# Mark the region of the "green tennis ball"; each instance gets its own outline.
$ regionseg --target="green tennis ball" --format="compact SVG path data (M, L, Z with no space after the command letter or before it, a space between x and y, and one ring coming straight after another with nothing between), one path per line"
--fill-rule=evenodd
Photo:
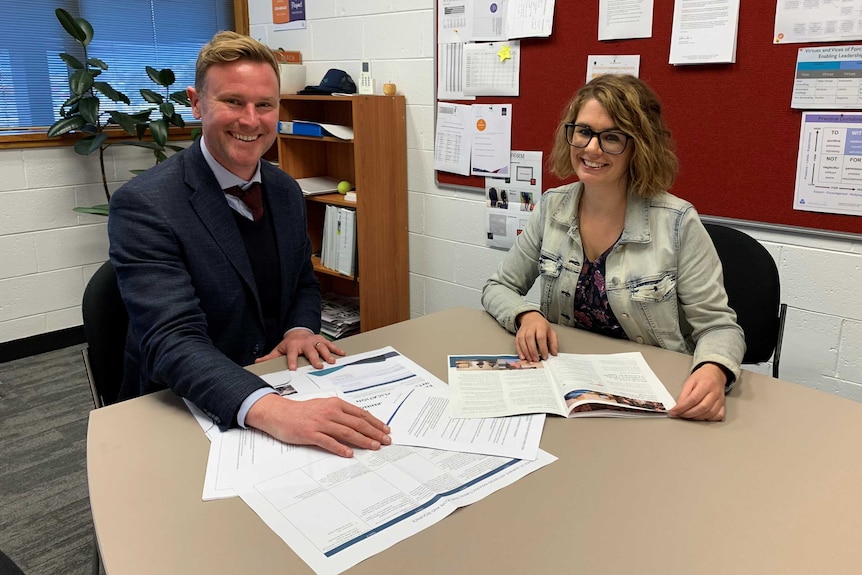
M340 181L337 186L337 192L343 195L350 191L352 186L351 186L350 182L346 181Z

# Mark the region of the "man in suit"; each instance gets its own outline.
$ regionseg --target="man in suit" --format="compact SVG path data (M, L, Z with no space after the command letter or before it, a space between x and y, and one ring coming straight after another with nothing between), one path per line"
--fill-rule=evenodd
M296 369L299 354L319 368L344 352L319 334L321 292L312 268L304 199L294 179L261 158L276 139L279 101L279 68L271 50L254 40L232 32L220 32L201 50L196 65L195 86L187 88L194 116L202 121L202 137L193 145L124 185L111 198L109 223L110 255L130 320L122 399L168 387L199 406L223 429L236 425L254 427L288 443L316 445L347 458L353 454L350 445L372 449L390 443L387 426L364 410L336 398L296 402L281 397L261 379L241 366L284 355L289 369Z

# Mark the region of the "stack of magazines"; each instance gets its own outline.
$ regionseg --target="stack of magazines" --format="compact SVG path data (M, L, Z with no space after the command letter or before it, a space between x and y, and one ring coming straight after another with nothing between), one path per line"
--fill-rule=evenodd
M336 294L328 294L323 299L321 310L321 332L326 336L332 339L340 338L358 331L360 318L359 311L359 298L344 296Z

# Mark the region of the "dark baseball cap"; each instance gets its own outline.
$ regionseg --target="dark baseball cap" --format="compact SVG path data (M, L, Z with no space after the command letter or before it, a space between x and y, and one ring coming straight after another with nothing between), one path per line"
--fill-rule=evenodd
M306 95L324 94L341 93L354 94L358 91L352 78L345 71L337 69L329 69L323 78L320 84L316 86L307 86L297 94Z

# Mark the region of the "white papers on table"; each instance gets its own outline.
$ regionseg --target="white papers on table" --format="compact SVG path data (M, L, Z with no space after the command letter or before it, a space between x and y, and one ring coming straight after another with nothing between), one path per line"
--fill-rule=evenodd
M457 508L477 501L557 459L540 449L534 461L397 445L386 446L377 452L355 449L353 458L345 459L311 447L285 445L255 431L234 429L223 432L214 430L207 473L217 473L213 483L222 494L235 492L305 561L318 573L338 573L441 520ZM377 414L388 410L387 397L396 390L424 389L444 393L448 387L430 373L389 347L336 360L336 365L319 371L310 366L295 371L289 384L298 391L292 398L325 396L334 393Z
M841 41L862 39L862 22L859 17L862 12L862 0L843 0L839 2L819 1L778 0L776 4L776 13L773 43L797 43Z
M590 55L588 57L586 81L588 82L598 76L605 74L628 74L637 77L639 74L639 69L640 55Z
M511 147L512 105L508 104L472 105L473 115L473 140L471 154L471 175L505 178L509 177Z
M847 45L809 48L800 48L798 52L793 93L791 105L793 108L812 109L862 109L862 46Z
M807 211L862 216L862 114L834 112L803 112L802 118L794 199L794 209Z
M537 458L545 415L539 414L499 418L469 419L453 419L450 414L448 390L426 389L404 389L391 395L381 408L393 412L386 421L391 429L390 436L394 444L500 456L531 460Z
M519 96L520 42L516 41L503 42L473 43L464 45L463 86L464 94L474 96Z
M669 64L695 64L732 63L736 61L737 32L740 0L713 0L706 2L699 0L675 0Z
M503 180L495 178L485 178L486 210L485 219L486 243L489 247L508 249L513 245L517 237L526 226L530 216L542 193L542 152L513 150L510 155L510 178Z
M470 154L472 138L471 124L472 120L472 109L470 105L438 102L434 155L434 169L465 175L470 175Z
M476 502L557 459L542 450L535 461L528 461L402 446L388 446L377 452L357 450L352 460L332 456L267 479L253 481L239 487L240 496L290 548L318 574L337 574L440 521L458 508Z
M599 15L598 40L610 40L636 38L648 38L652 37L653 8L654 4L653 0L599 0Z

